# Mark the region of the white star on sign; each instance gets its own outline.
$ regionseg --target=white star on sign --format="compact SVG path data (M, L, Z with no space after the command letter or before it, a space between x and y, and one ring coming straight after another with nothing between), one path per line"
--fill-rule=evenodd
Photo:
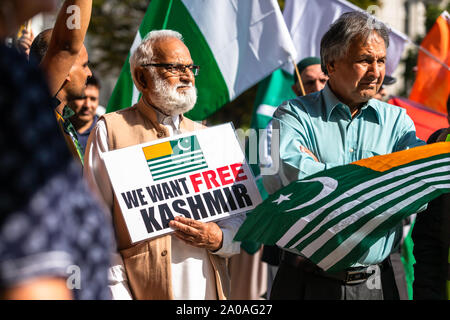
M288 200L290 200L290 198L289 198L292 194L292 193L286 196L282 194L280 194L279 198L277 200L273 201L273 203L277 203L278 206L281 202Z

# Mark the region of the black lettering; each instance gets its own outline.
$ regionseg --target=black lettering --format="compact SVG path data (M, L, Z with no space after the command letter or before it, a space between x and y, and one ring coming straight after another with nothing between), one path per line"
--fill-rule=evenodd
M187 204L182 200L174 200L172 204L174 211L183 215L188 218L191 218L191 216L188 210L181 208L181 206L185 206Z
M164 200L161 189L161 188L159 184L156 186L152 185L151 188L149 187L146 188L149 195L153 203L157 202L158 201L162 201Z
M252 202L248 194L246 193L248 192L244 184L236 184L236 185L232 185L232 189L236 199L238 203L240 208L243 208L247 206L251 206L252 204ZM245 201L246 204L244 204L244 199Z
M147 205L148 204L145 200L145 196L141 193L143 192L142 188L136 190L141 204L141 206Z
M188 197L187 200L193 216L195 220L197 220L201 219L199 215L199 211L203 219L208 217L204 204L200 195L195 195L194 197ZM194 202L193 198L197 201Z
M223 190L226 196L228 205L230 206L231 210L237 210L237 207L232 195L232 194L229 188L228 187L224 187Z
M226 204L225 198L224 197L220 189L218 190L214 190L213 193L209 192L203 193L203 197L208 208L209 212L211 216L217 214L221 214L223 209L223 212L228 212L229 210Z
M169 182L173 192L174 196L175 197L183 195L181 188L178 182L179 181L171 181Z
M154 207L149 207L148 209L148 213L146 209L142 209L140 210L142 218L143 218L148 233L150 233L154 232L153 226L157 231L158 231L162 229L161 227L155 219L154 216Z
M166 200L170 198L173 198L174 197L171 190L170 189L168 184L164 182L163 184L162 182L162 188L164 193L164 197Z
M161 223L164 229L169 227L169 222L174 219L174 217L170 209L166 203L164 203L158 206L159 212L161 219Z
M182 184L185 191L185 194L189 194L189 189L187 188L186 181L186 177L183 178L178 179L178 182L179 180Z
M121 193L122 196L128 209L130 209L134 207L138 207L139 205L136 193L136 190L131 191L133 192L127 191L125 195L125 193Z

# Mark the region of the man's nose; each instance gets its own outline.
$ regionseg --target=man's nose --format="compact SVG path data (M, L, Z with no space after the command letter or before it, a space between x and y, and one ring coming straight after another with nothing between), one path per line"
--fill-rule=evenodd
M193 73L190 69L186 68L185 67L185 72L183 72L180 76L180 81L185 82L191 82L194 86L195 82L195 77Z
M87 73L88 79L90 76L91 78L93 74L92 73L89 67L87 67Z
M377 79L381 77L382 72L384 69L384 65L380 65L377 61L374 61L370 66L369 73L370 71L373 76L373 77Z

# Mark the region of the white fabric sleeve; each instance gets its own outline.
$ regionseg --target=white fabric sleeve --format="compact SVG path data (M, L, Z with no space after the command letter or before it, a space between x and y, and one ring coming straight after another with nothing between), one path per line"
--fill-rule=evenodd
M111 213L113 204L113 190L103 159L103 154L109 151L108 144L106 126L104 120L100 119L96 124L90 135L87 145L84 161L84 176L92 190L104 203ZM122 258L117 251L112 254L112 265L108 272L109 287L114 300L129 300L133 299L128 284L128 280Z
M109 268L108 273L108 282L109 282L108 286L111 292L112 298L114 300L133 300L133 298L128 285L128 280L123 263L122 257L118 253L112 256L113 266Z
M218 221L217 224L221 229L223 234L223 238L222 247L218 250L211 253L227 258L240 253L240 248L241 242L233 240L237 232L245 219L245 213L240 214L235 214L230 218Z
M93 192L97 194L111 212L113 204L113 192L112 188L103 159L103 154L109 151L107 137L106 126L103 119L99 119L90 135L86 148L84 163L84 176Z

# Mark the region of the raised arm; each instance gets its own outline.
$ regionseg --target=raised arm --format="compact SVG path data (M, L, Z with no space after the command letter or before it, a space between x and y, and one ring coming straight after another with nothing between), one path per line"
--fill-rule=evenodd
M52 34L48 49L40 65L46 73L51 94L55 95L62 86L69 72L83 47L84 39L89 25L92 8L92 0L66 0L58 14L57 19Z

